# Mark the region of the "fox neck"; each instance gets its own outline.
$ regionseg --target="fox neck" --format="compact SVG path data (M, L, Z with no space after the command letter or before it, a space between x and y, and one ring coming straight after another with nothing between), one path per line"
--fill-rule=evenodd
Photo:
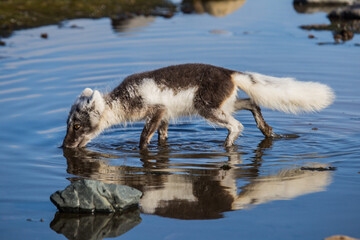
M125 113L124 108L121 103L116 100L111 99L107 96L104 96L105 104L105 108L102 114L100 122L100 126L101 131L114 125L126 122Z

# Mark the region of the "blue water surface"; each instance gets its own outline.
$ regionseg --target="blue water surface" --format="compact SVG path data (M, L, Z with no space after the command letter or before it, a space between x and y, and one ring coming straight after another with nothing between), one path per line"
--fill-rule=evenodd
M257 0L235 5L223 16L215 16L209 13L191 14L178 13L173 18L149 17L137 17L124 24L119 31L114 30L109 19L78 19L64 22L61 28L55 25L17 31L6 40L7 46L0 48L0 163L0 239L95 239L110 238L133 239L321 239L338 233L360 238L360 97L359 93L360 59L359 36L343 44L333 44L332 33L328 31L318 32L301 30L299 26L305 24L327 23L326 13L298 14L290 1L275 1ZM226 130L209 125L200 118L182 119L170 124L168 143L164 146L158 146L155 136L146 155L139 153L137 146L143 123L136 123L111 128L95 139L83 150L67 152L60 148L66 129L66 120L70 105L86 86L106 92L119 84L125 76L133 73L186 62L208 63L242 71L249 71L281 77L288 76L307 81L321 82L333 88L337 97L330 107L318 113L295 115L263 110L264 117L277 133L295 135L300 137L270 140L263 137L249 112L236 112L236 118L244 124L245 130L232 149L223 149L222 144L226 136ZM48 199L52 193L66 187L70 182L81 178L87 178L133 186L145 193L140 203L140 213L134 213L131 224L110 217L76 218L56 217L57 209ZM49 39L40 39L40 33L48 33ZM308 39L309 34L315 35L316 39Z

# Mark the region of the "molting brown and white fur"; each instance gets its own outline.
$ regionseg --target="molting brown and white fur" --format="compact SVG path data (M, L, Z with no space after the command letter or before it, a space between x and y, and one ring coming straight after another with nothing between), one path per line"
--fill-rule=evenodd
M244 73L210 65L202 64L183 64L141 73L129 76L117 87L109 93L102 96L99 92L86 88L74 103L69 114L66 136L63 143L63 147L83 147L93 138L106 128L123 122L145 120L145 125L140 138L140 149L146 148L154 133L158 130L159 141L167 140L167 132L169 120L182 116L198 115L215 124L228 129L229 132L224 145L231 146L241 133L243 125L232 116L233 111L244 110L251 111L260 130L267 137L275 136L272 129L263 118L259 105L276 110L292 113L318 111L330 105L334 98L333 91L326 85L313 82L300 82L290 78L277 78L254 73ZM237 98L238 89L242 90L251 98L245 99Z

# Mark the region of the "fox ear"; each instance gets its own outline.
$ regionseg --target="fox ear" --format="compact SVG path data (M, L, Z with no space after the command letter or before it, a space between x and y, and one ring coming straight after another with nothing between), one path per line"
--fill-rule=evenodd
M96 90L94 90L89 100L89 104L94 108L94 110L98 111L100 114L104 111L105 107L105 102L100 92ZM86 90L85 88L84 92Z
M85 88L82 92L77 98L75 101L74 105L80 108L82 108L86 106L90 103L90 99L93 94L93 90L89 88Z
M80 97L89 98L92 96L93 92L94 91L90 88L85 88L81 94Z

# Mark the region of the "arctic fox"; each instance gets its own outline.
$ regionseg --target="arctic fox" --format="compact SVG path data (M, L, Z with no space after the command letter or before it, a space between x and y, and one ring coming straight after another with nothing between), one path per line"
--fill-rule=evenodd
M241 72L205 64L181 64L155 70L131 75L124 79L122 83L109 93L102 95L99 91L86 88L76 100L70 111L67 122L67 132L63 142L63 147L71 148L84 147L88 142L99 134L105 129L116 124L144 120L145 125L141 134L139 145L140 149L146 149L154 133L158 131L159 142L166 140L169 120L182 116L198 115L215 124L228 129L228 134L224 144L225 148L231 146L238 137L243 129L243 125L232 116L233 112L241 110L249 110L253 115L259 129L267 138L276 136L272 128L264 120L259 106L294 114L301 112L311 112L320 110L331 104L335 96L331 88L323 84L312 82L301 82L291 78L279 78L248 72ZM246 99L236 98L238 89L243 91L250 97Z

